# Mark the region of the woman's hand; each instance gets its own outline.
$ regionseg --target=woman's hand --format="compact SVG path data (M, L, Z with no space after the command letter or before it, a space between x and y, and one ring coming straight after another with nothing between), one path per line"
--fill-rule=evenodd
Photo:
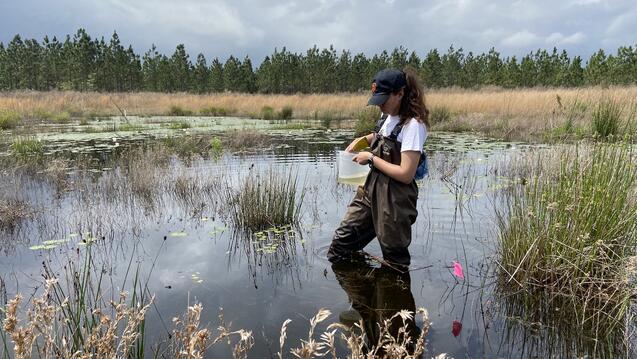
M372 156L372 153L364 151L362 151L355 155L352 160L356 162L361 165L365 165L368 164L369 161Z

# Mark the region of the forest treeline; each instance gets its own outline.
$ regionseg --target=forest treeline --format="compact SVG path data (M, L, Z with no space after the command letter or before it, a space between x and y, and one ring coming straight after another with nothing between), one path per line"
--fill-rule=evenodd
M426 86L432 88L452 87L473 88L484 86L498 86L506 88L545 86L556 87L572 87L594 85L625 85L637 83L637 47L620 47L615 54L607 54L601 49L584 61L580 56L571 57L564 51L539 49L520 58L514 56L504 57L492 47L487 53L475 54L452 46L444 53L432 48L423 59L413 52L401 47L369 57L362 53L354 54L347 50L337 52L333 47L320 49L315 46L303 53L294 53L284 48L276 49L255 68L247 55L244 59L231 56L223 61L215 56L210 61L202 54L191 60L183 44L178 45L170 56L161 54L154 46L140 56L131 46L124 47L115 31L109 40L92 38L84 29L79 29L75 34L62 40L46 37L40 42L34 39L23 39L18 34L7 44L0 43L0 90L62 90L120 92L140 91L205 93L226 91L252 93L329 93L367 90L372 76L380 69L388 67L402 68L409 65L418 71Z

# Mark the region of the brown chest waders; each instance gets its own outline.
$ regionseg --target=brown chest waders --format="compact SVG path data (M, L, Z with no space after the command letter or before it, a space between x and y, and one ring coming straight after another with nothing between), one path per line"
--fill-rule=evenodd
M384 260L394 264L407 266L411 263L408 248L411 241L411 225L415 222L417 215L416 207L418 191L417 186L414 180L407 184L394 180L373 167L363 186L359 186L353 199L341 223L335 232L327 257L332 262L348 258L355 252L362 250L375 236L379 240ZM376 135L371 147L371 152L376 156L393 164L400 165L401 159L401 143L397 141L397 135L403 126L397 125L399 131L394 130L390 136L381 136L376 129Z

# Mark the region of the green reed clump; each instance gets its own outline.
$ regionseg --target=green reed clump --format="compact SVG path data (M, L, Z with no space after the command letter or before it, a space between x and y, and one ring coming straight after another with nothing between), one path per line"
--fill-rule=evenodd
M25 160L31 158L38 158L43 155L44 149L41 141L34 137L29 136L25 137L20 136L13 139L13 140L9 148L11 155L18 159Z
M566 324L578 328L579 333L595 340L622 330L633 292L629 282L635 270L630 264L637 245L637 206L635 187L637 183L637 164L630 146L624 143L612 144L599 143L586 148L580 147L571 148L550 156L538 156L532 159L530 166L517 169L523 171L525 179L507 193L508 206L506 215L500 215L499 258L499 270L500 287L504 292L515 293L512 300L521 303L530 321L547 323L555 327Z
M71 114L70 113L66 111L62 111L62 112L57 113L52 116L52 120L57 123L60 124L64 124L69 123L71 118Z
M612 99L606 99L600 101L593 112L591 123L593 134L605 139L612 136L615 137L620 135L620 127L622 114L624 109L622 104Z
M228 187L226 191L226 202L228 206L230 218L237 227L255 231L273 227L294 224L299 222L305 191L298 183L298 174L291 171L282 173L271 169L267 172L247 176L237 190Z
M11 129L16 127L21 118L21 116L18 112L9 110L0 110L0 130L6 130Z
M360 111L357 115L357 121L355 127L355 131L357 136L361 136L366 135L372 132L375 128L376 124L380 118L381 114L379 109L375 107L371 108Z

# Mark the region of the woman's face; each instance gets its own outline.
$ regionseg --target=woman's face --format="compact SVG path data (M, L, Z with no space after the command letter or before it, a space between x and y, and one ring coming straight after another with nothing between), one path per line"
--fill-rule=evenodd
M383 104L379 106L381 111L386 114L395 115L399 114L400 105L404 90L400 90L399 92L390 94L389 98Z

